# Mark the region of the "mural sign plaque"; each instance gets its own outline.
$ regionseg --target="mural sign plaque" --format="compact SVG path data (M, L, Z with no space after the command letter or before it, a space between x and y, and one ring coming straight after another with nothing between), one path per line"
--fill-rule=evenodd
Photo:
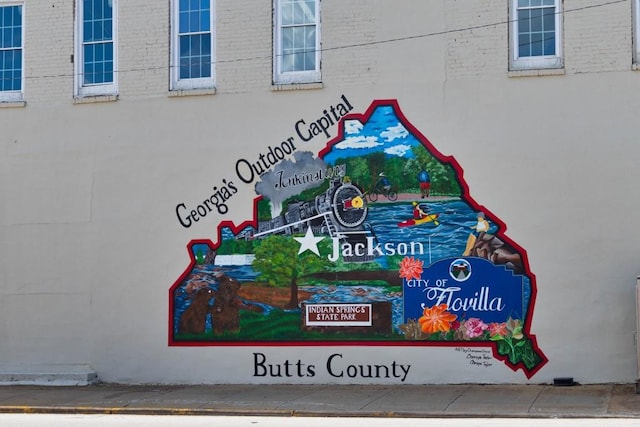
M376 100L364 114L353 114L349 100L343 95L337 104L325 110L323 116L307 128L304 119L295 123L297 137L286 138L279 148L269 148L259 169L243 158L236 163L237 178L256 193L253 210L240 225L226 220L217 225L217 240L195 240L188 244L191 263L170 289L170 345L245 345L249 344L336 345L489 347L494 357L531 378L547 361L529 330L536 293L535 277L529 268L526 252L505 234L506 227L500 219L471 198L460 167L454 159L443 155L403 116L395 100ZM327 135L332 125L338 126L338 134L318 154L300 149L315 135ZM175 210L183 227L206 214L179 204ZM237 180L224 179L227 199L238 191ZM218 188L216 202L226 197Z

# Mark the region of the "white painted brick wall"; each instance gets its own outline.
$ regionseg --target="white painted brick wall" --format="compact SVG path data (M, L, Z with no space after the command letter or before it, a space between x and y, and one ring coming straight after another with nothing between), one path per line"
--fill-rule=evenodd
M170 10L169 1L147 0L137 0L133 1L121 0L119 4L118 18L119 72L118 76L119 92L122 99L131 98L150 97L166 95L169 85L169 20Z
M73 52L73 0L55 0L53 1L27 1L24 7L25 40L24 44L25 66L25 85L24 90L26 102L49 103L67 103L72 99L73 87L73 66L71 59Z
M422 54L429 55L431 62L442 60L447 79L471 78L485 76L505 76L508 71L509 36L508 23L508 0L449 0L441 4L437 2L416 2L416 9L403 5L400 12L406 14L414 9L425 15L424 26L418 25L415 20L407 19L408 28L384 28L386 19L396 8L393 4L377 1L355 0L339 2L324 0L321 5L322 17L322 71L324 87L332 85L343 86L369 84L376 79L392 79L401 77L380 75L379 63L387 60L386 56L399 50L408 58ZM216 5L216 87L219 94L271 91L272 75L272 0L249 0L245 1L217 0ZM119 66L118 82L120 99L129 99L166 96L169 83L169 0L119 1L118 22ZM30 2L25 5L26 27L25 53L26 71L25 97L28 103L70 103L73 91L73 72L74 0L56 0L52 2ZM603 0L564 0L564 53L566 74L610 72L629 70L632 62L632 14L631 1L600 6ZM419 39L414 44L402 43L378 44L392 34L417 35L443 31L447 32ZM444 42L443 58L435 57L433 51L415 52L421 46L429 46ZM443 21L443 28L433 25L433 21ZM386 73L399 71L388 67L381 70Z
M600 0L565 0L564 30L565 66L567 73L592 73L630 70L632 61L632 14L631 1L589 8L591 6L596 6L607 2Z
M446 42L446 60L447 78L466 78L499 74L505 74L508 67L508 2L504 0L454 0L445 2Z

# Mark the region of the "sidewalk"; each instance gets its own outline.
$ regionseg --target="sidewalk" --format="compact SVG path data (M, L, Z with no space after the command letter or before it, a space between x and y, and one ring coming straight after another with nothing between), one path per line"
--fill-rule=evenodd
M188 385L171 386L99 384L79 387L14 385L0 387L0 413L78 413L184 415L238 415L399 417L517 417L540 418L576 417L583 418L640 418L640 394L635 394L635 384L617 385L579 385L564 387L548 385L408 385L404 386L358 385Z

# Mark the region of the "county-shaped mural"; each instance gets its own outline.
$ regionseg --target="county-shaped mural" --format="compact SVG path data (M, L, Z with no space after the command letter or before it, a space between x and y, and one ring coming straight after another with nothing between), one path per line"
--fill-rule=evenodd
M494 357L530 377L548 361L529 331L536 293L535 277L529 268L526 252L507 236L505 224L489 210L471 199L461 169L453 158L444 156L403 116L395 100L376 100L364 114L348 114L340 120L338 135L319 153L305 151L290 138L289 156L262 173L255 186L254 210L240 226L230 221L219 224L216 244L208 240L191 241L188 246L191 263L170 289L170 345L214 345L281 344L330 345L345 343L357 345L491 347ZM337 108L345 111L346 105L338 104ZM270 148L270 156L280 155Z

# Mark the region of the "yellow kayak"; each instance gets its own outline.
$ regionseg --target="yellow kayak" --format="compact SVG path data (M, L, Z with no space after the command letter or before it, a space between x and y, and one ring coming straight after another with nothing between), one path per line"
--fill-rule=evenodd
M430 222L432 222L436 225L440 225L437 219L440 215L436 213L437 214L430 214L423 217L419 219L409 219L398 223L399 228L400 227L405 227L418 225Z

